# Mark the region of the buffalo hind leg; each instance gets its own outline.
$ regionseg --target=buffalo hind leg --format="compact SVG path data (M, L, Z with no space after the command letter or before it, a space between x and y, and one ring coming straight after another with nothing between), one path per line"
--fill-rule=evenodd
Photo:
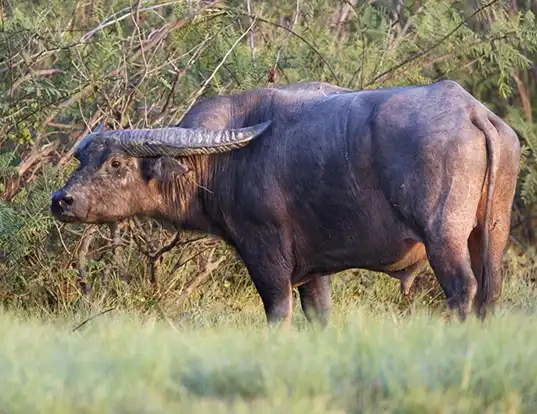
M473 308L473 304L477 290L477 282L474 276L467 252L467 240L443 238L434 242L429 242L426 246L428 258L436 277L445 293L447 305L451 312L457 311L461 321L464 321Z
M321 328L325 328L328 324L330 317L332 303L330 291L330 276L326 275L327 276L313 276L312 279L298 287L302 309L309 323L313 324L318 323Z
M503 251L506 245L509 233L509 223L505 218L509 218L507 211L504 216L500 216L490 232L489 246L490 258L490 267L492 288L493 294L490 303L486 304L486 309L474 309L479 316L484 317L486 312L489 308L492 312L501 293L502 283L500 271L501 262ZM472 267L474 274L478 277L482 271L483 261L482 253L483 245L483 229L482 225L478 225L473 229L468 241L468 247L470 254ZM510 208L509 204L506 208Z

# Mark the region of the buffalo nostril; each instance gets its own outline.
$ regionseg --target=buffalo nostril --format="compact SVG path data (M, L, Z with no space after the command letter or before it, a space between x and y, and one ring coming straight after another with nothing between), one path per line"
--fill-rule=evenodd
M51 199L50 210L55 218L61 221L70 221L74 216L72 211L74 203L74 197L65 190L61 189L52 194Z
M60 190L52 195L52 201L51 208L55 211L61 213L66 213L74 202L74 197L64 190Z
M62 200L65 204L69 206L73 204L74 199L73 198L70 194L65 194L62 198Z

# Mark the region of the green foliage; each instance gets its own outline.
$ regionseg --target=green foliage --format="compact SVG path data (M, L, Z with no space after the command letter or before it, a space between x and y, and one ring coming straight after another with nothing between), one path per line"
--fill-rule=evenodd
M18 194L17 198L10 203L0 203L0 250L8 252L7 259L8 266L12 266L19 267L23 259L29 255L34 254L39 250L51 231L53 224L53 220L48 210L50 201L50 194L51 188L46 181L46 175L42 175L38 180L31 188L31 193L24 191Z
M0 153L0 178L5 178L16 174L18 170L16 169L17 154L14 152L7 152L5 153Z
M537 203L537 125L531 122L526 121L518 108L511 108L506 119L517 131L524 140L524 144L522 149L521 172L519 181L520 193L521 198L526 204L531 205Z

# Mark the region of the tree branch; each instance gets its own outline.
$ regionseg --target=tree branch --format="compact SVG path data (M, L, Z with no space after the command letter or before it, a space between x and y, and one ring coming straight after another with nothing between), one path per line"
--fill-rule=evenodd
M250 17L255 17L260 22L274 26L285 30L302 41L304 43L318 55L326 66L330 72L335 81L339 86L339 79L335 73L330 65L324 57L310 42L300 35L292 30L278 23L267 20L266 19L245 13L237 13L240 15Z
M398 64L386 70L380 74L376 76L370 81L365 85L365 87L369 86L374 83L381 78L390 73L397 70L406 65L421 57L426 55L435 49L449 38L477 14L485 10L499 1L500 0L493 0L488 3L482 6L477 9L460 23L453 29L447 34L434 44L428 48L424 50L418 52L412 55Z

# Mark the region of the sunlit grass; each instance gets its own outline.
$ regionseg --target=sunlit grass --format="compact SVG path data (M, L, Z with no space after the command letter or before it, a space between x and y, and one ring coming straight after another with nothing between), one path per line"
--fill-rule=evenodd
M390 312L376 313L366 306L349 310L337 308L331 326L324 332L294 326L290 331L268 331L254 309L228 315L226 319L208 315L205 328L194 322L165 321L112 311L95 319L73 332L74 320L49 319L45 320L6 313L0 319L0 406L4 413L88 413L253 412L302 412L315 413L372 412L436 412L533 412L537 399L537 317L529 311L501 310L484 325L473 319L464 324L445 322L440 316L416 309L410 316L399 316Z
M261 301L251 285L243 285L223 296L217 281L210 282L180 310L161 304L146 312L123 306L103 314L98 306L73 313L60 312L56 314L18 309L3 312L0 317L0 412L13 413L266 413L497 413L531 413L537 404L537 296L532 279L536 269L511 262L507 255L503 293L496 314L483 324L471 317L465 324L446 322L442 297L434 283L424 290L418 284L409 299L400 295L397 281L384 275L368 273L345 274L334 277L332 284L334 307L330 326L324 331L311 329L301 312L298 297L294 301L293 327L286 331L267 330ZM96 316L80 326L91 315Z

